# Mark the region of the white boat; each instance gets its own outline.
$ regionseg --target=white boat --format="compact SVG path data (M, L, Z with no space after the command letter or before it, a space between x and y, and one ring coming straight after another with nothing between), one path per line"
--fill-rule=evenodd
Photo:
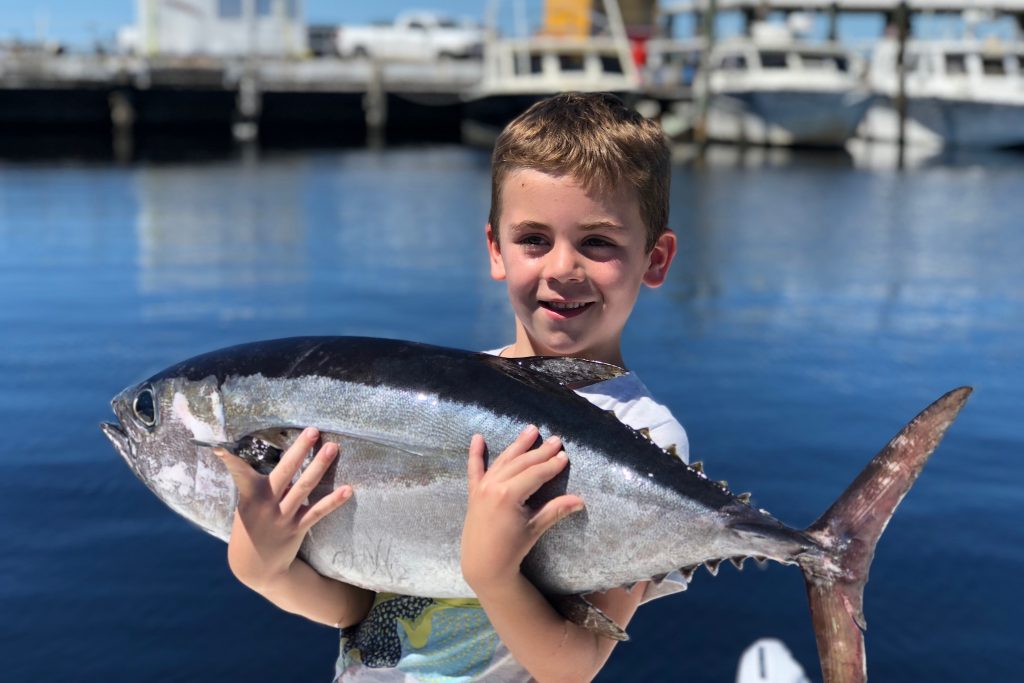
M906 116L904 139L907 144L929 147L1007 147L1024 145L1024 42L962 38L945 40L909 40L905 49L905 76ZM858 132L858 136L868 141L894 142L898 140L899 118L894 104L899 90L896 41L886 39L877 44L870 62L868 82L880 98L869 110Z
M863 63L859 56L834 42L810 42L796 37L785 25L754 23L749 35L722 40L712 47L708 61L710 69L706 79L698 74L694 83L698 102L705 87L709 93L705 135L709 140L762 145L835 147L843 145L855 132L871 101L871 95L862 78Z
M564 91L607 92L625 95L637 92L640 86L640 74L634 62L617 3L613 0L603 0L605 26L594 25L587 2L563 3L564 14L588 14L579 19L580 30L554 31L547 27L538 33L505 37L492 30L488 33L483 46L482 78L477 87L470 89L464 108L464 136L470 141L487 142L509 121L535 101ZM489 14L497 15L497 2ZM518 14L527 15L527 9L518 9Z

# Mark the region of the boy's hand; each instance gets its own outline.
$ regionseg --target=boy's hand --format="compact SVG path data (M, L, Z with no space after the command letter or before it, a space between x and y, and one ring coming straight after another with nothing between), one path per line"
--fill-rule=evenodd
M461 562L464 578L478 595L491 587L499 587L519 577L521 562L544 532L565 516L583 509L583 501L578 496L566 494L551 500L535 513L525 505L526 500L544 484L562 471L568 462L559 437L551 437L535 448L531 448L540 433L532 424L485 470L484 457L486 446L481 435L474 435L469 448L468 469L468 504L461 544Z
M312 462L293 485L292 480L306 456L319 437L317 429L307 428L300 435L269 474L264 476L252 469L246 462L223 449L214 450L226 465L238 489L239 497L228 552L229 565L239 580L261 593L276 579L287 576L307 531L318 521L348 501L352 494L351 486L341 486L312 505L306 505L307 498L338 454L338 445L327 442L318 452Z

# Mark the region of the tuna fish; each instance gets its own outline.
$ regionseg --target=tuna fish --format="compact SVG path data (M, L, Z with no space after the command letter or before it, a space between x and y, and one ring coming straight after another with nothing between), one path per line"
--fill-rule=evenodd
M678 569L688 579L702 564L714 574L725 559L739 566L748 558L798 565L804 574L825 682L846 683L866 680L862 597L877 539L969 395L967 386L950 392L923 411L886 445L828 511L806 530L791 528L704 475L699 465L688 465L572 391L626 372L612 365L572 358L504 358L401 341L344 337L305 337L244 344L188 359L120 392L111 403L120 423L101 427L133 472L168 506L209 533L227 540L236 503L234 483L211 448L223 445L266 473L303 427L312 426L340 445L341 455L310 498L312 502L342 483L353 485L354 499L312 527L299 554L322 575L377 591L442 598L473 596L460 571L460 538L466 503L466 453L472 434L481 433L492 447L504 448L531 422L545 435L561 435L570 465L527 502L537 506L566 491L582 495L587 508L556 523L523 561L522 572L569 618L616 638L625 634L577 596L654 579Z

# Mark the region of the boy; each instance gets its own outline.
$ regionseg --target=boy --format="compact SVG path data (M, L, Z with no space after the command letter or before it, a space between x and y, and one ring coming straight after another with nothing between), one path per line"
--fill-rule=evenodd
M337 680L372 681L469 680L506 681L591 680L603 665L615 644L565 620L519 571L520 563L542 534L561 518L583 509L585 502L570 493L555 499L533 514L522 503L566 466L567 459L556 436L536 446L537 428L530 426L484 471L484 441L478 434L469 445L468 472L469 496L462 541L462 570L479 601L380 595L322 577L295 556L311 525L352 497L351 487L343 486L308 508L302 503L338 453L335 444L326 444L294 486L288 487L305 453L316 444L316 430L306 430L267 478L257 474L233 456L220 452L239 487L239 504L229 548L229 563L237 578L282 608L343 629ZM495 352L502 356L569 355L622 365L621 334L642 285L660 286L676 253L675 236L667 229L669 154L661 129L609 95L564 94L538 103L506 127L496 144L492 167L492 206L486 233L492 278L506 281L516 319L514 344ZM686 434L666 409L653 401L635 375L626 375L579 392L635 428L647 427L658 445L673 446L686 458ZM587 599L624 627L642 600L671 589L670 582L590 595Z

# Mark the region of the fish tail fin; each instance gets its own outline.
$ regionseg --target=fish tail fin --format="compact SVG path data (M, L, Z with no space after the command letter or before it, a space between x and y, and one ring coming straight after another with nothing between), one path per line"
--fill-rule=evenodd
M800 559L800 564L804 574L818 651L825 683L858 683L866 680L866 664L863 633L866 623L863 612L863 593L877 542L895 510L912 485L972 391L970 387L961 387L944 395L923 411L902 429L864 469L840 497L806 532L827 551L822 555Z

